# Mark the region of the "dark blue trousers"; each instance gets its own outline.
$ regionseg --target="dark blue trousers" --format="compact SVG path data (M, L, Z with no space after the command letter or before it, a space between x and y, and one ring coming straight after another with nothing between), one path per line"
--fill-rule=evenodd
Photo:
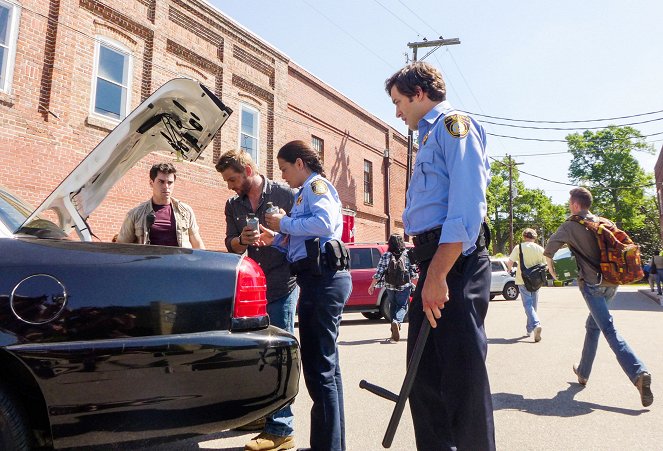
M484 320L488 309L491 273L488 253L484 249L464 258L461 264L457 263L447 277L450 299L445 305L435 329L431 329L409 399L414 426L417 449L421 451L453 450L482 451L495 449L495 439L492 402L486 365L487 341L484 326ZM407 359L409 363L422 322L427 320L422 309L421 292L427 282L426 275L430 261L420 264L420 277L409 311L409 321Z
M301 290L299 302L298 314L302 367L307 389L312 400L310 441L311 449L317 451L346 451L345 436L343 391L337 344L342 311L352 289L351 277L348 271L333 271L323 268L321 276L314 276L307 272L297 275L297 282Z

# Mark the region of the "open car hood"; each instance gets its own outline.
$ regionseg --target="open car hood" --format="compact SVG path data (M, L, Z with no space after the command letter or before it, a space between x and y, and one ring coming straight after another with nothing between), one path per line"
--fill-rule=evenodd
M55 210L59 224L65 234L69 234L74 227L81 240L91 241L91 234L86 223L87 219L103 200L111 188L143 157L154 151L167 149L181 154L181 158L187 161L195 161L210 142L232 112L205 86L192 79L173 79L162 86L143 102L97 145L32 214L21 227L27 227L42 211Z

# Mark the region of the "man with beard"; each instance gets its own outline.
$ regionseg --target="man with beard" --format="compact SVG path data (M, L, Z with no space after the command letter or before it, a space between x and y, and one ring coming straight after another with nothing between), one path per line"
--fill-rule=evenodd
M242 150L231 150L220 156L215 166L230 189L238 193L226 202L225 210L226 222L226 234L225 243L228 251L240 254L248 251L248 255L260 265L266 277L267 291L267 310L271 324L294 334L294 318L299 292L295 277L290 274L290 266L286 258L286 254L271 246L258 247L254 245L259 239L260 233L247 225L247 215L254 214L262 225L266 225L265 218L268 202L289 214L294 202L294 190L284 184L277 183L260 174L250 155ZM246 444L245 450L256 451L288 449L294 447L293 423L294 419L290 405L267 417L261 433Z

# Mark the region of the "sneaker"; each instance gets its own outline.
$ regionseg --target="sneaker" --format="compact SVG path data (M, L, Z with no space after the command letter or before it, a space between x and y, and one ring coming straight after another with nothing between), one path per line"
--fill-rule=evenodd
M541 326L537 326L534 330L533 332L534 334L534 341L537 342L541 341L541 336L542 328Z
M577 377L578 383L583 386L586 386L588 379L581 376L578 372L577 366L575 365L573 365L573 371Z
M270 451L285 450L294 448L294 436L292 435L283 437L263 432L245 444L245 451Z
M642 372L637 376L635 384L640 394L641 398L642 406L646 407L650 406L653 402L654 398L650 388L651 384L651 377L650 373L646 372Z
M258 419L244 425L238 427L233 430L242 431L262 431L264 428L266 423L266 419L267 418L263 417Z
M400 339L400 326L398 322L394 320L391 324L391 340L394 341L399 341Z

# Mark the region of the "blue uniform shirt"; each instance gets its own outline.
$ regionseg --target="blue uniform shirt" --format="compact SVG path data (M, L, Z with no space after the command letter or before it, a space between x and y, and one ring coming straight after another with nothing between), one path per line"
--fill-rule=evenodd
M456 111L445 101L438 104L419 121L419 149L417 153L413 173L407 193L407 205L403 213L403 220L406 234L413 236L443 226L439 243L461 242L463 255L471 253L474 249L483 219L487 211L486 191L489 181L489 165L486 150L486 135L483 127L468 115Z
M306 257L305 241L309 239L319 237L321 249L327 241L334 239L340 240L342 236L343 220L341 210L341 202L334 186L322 176L316 173L312 173L295 195L295 200L289 216L283 217L280 223L281 233L276 236L273 245L286 248L288 261L292 263ZM289 236L286 245L284 233Z

